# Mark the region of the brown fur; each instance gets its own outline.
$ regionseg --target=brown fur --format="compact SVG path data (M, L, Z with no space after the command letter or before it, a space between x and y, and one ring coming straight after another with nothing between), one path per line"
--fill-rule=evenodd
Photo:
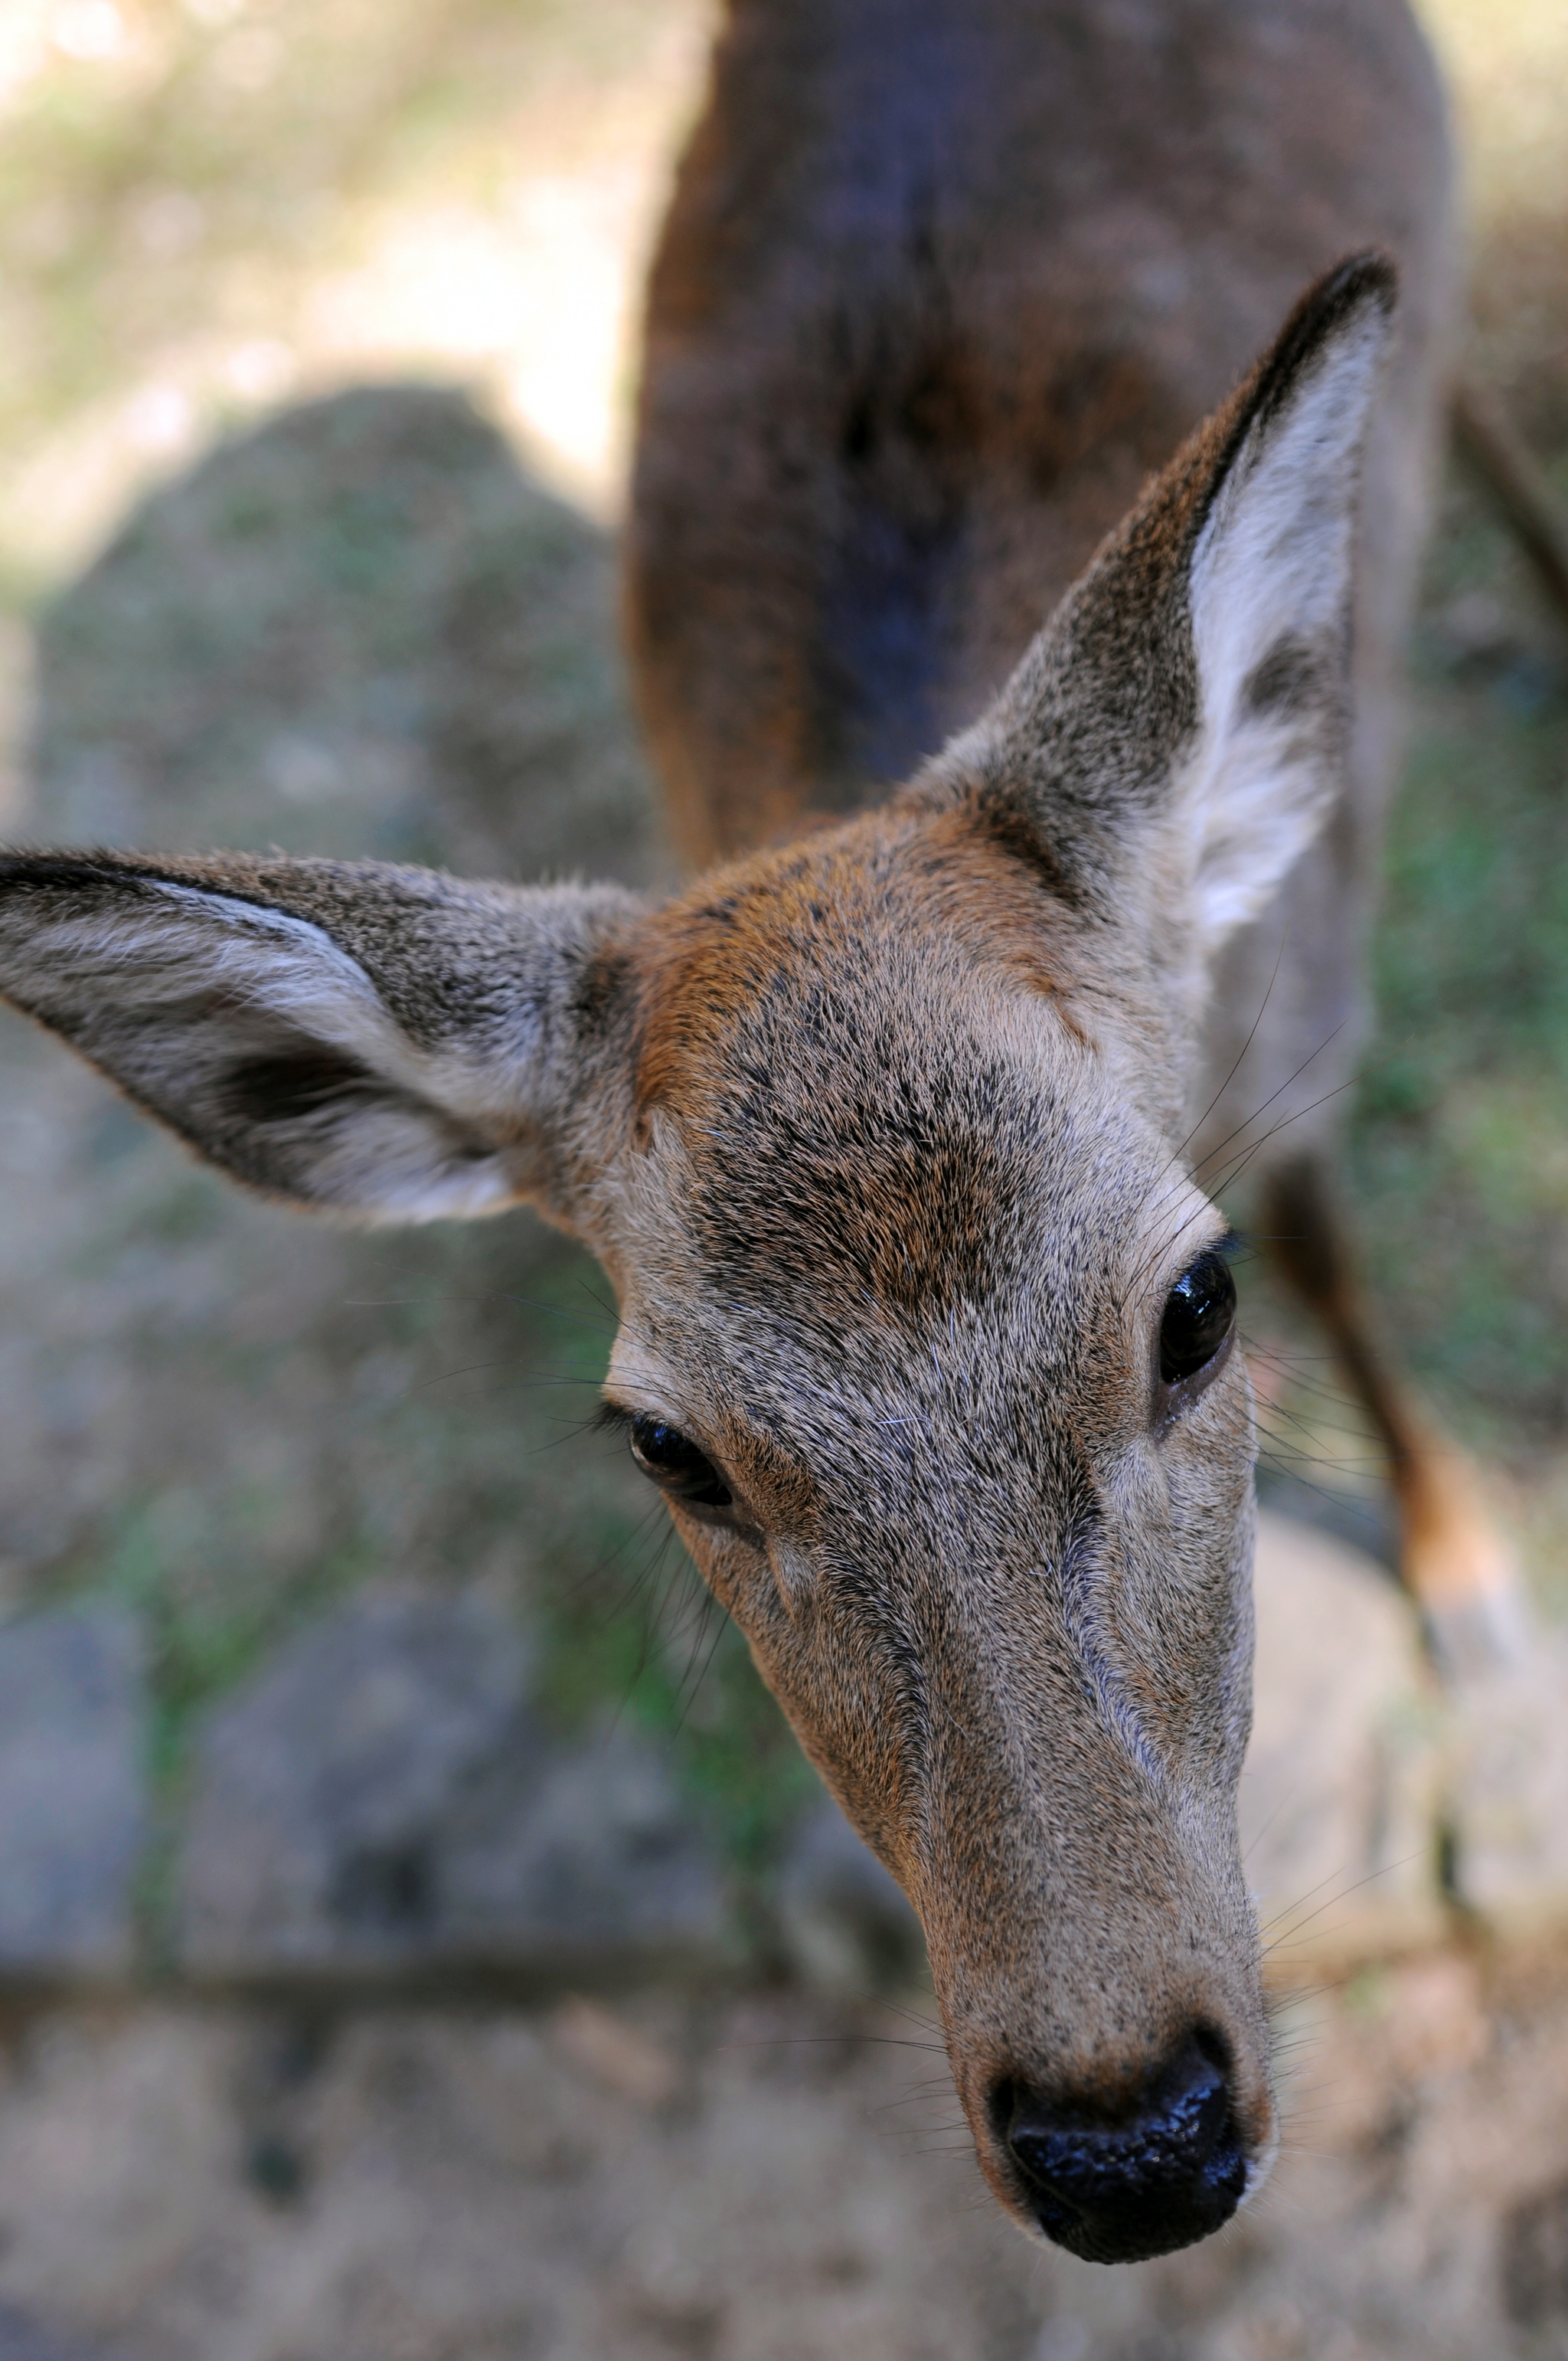
M1301 287L1347 251L1376 243L1401 262L1403 334L1371 511L1362 618L1364 661L1380 674L1396 659L1431 423L1433 352L1452 301L1446 152L1436 77L1401 0L734 0L652 269L628 571L628 613L639 691L682 843L699 863L864 800L976 717L1146 478L1223 398ZM845 660L845 601L876 606L917 589L904 668Z

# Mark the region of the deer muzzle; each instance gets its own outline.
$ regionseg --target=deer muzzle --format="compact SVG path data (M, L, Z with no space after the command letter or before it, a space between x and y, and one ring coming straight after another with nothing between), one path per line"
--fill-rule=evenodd
M1009 2076L998 2080L988 2109L993 2139L1014 2182L1014 2202L1053 2241L1085 2258L1107 2263L1146 2259L1204 2238L1230 2218L1247 2190L1249 2169L1223 2042L1206 2026L1189 2033L1168 2060L1161 2061L1129 2105L1109 2109L1091 2093L1065 2091L1047 2094Z

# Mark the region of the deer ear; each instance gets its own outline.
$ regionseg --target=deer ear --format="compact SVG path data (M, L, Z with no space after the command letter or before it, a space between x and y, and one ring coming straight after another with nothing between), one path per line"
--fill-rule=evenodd
M1266 364L1226 442L1187 571L1190 627L1198 679L1199 741L1177 783L1178 815L1192 846L1192 916L1201 947L1209 951L1261 907L1318 829L1341 783L1349 713L1354 543L1364 446L1393 314L1393 272L1386 263L1368 261L1348 267L1313 293Z
M129 855L37 853L0 859L0 994L64 1038L212 1163L268 1194L371 1223L484 1214L526 1199L572 1226L576 1202L602 1152L617 944L635 922L641 906L618 889L479 886L410 868L234 857L165 863Z
M1205 961L1231 930L1258 911L1317 830L1341 783L1349 707L1354 564L1362 457L1394 308L1395 271L1382 256L1350 260L1310 290L1254 374L1176 457L1065 601L991 712L938 763L981 810L1015 835L1024 822L1063 892L1114 917L1177 917L1190 952Z

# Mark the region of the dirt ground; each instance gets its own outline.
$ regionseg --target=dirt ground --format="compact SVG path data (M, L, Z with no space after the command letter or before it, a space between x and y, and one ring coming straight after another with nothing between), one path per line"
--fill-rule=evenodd
M1280 2007L1290 2101L1281 2162L1259 2202L1215 2240L1156 2264L1108 2271L1031 2245L1003 2224L981 2190L918 1994L901 2005L829 2004L784 1991L565 2000L547 2009L357 2010L329 2017L234 2004L186 2009L154 2003L41 2014L12 2028L0 2101L0 2298L127 2361L1399 2361L1568 2354L1568 1959L1493 1960L1456 1949Z

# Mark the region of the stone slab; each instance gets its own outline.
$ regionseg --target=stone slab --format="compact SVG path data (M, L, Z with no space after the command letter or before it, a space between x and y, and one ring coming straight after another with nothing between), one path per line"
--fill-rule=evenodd
M527 1698L527 1652L514 1624L476 1598L414 1598L370 1594L306 1630L211 1719L198 1744L190 1820L181 1864L178 1945L181 1965L194 1976L225 1978L510 1969L554 1973L713 1954L728 1945L726 1895L717 1862L654 1748L622 1729L563 1744L545 1732Z
M91 2345L68 2334L57 2332L8 2304L0 2304L0 2361L114 2361L105 2348L95 2343Z
M148 1832L145 1755L146 1711L140 1642L133 1620L115 1609L98 1606L28 1616L0 1626L0 1975L112 1979L130 1969L135 1950L134 1887Z

